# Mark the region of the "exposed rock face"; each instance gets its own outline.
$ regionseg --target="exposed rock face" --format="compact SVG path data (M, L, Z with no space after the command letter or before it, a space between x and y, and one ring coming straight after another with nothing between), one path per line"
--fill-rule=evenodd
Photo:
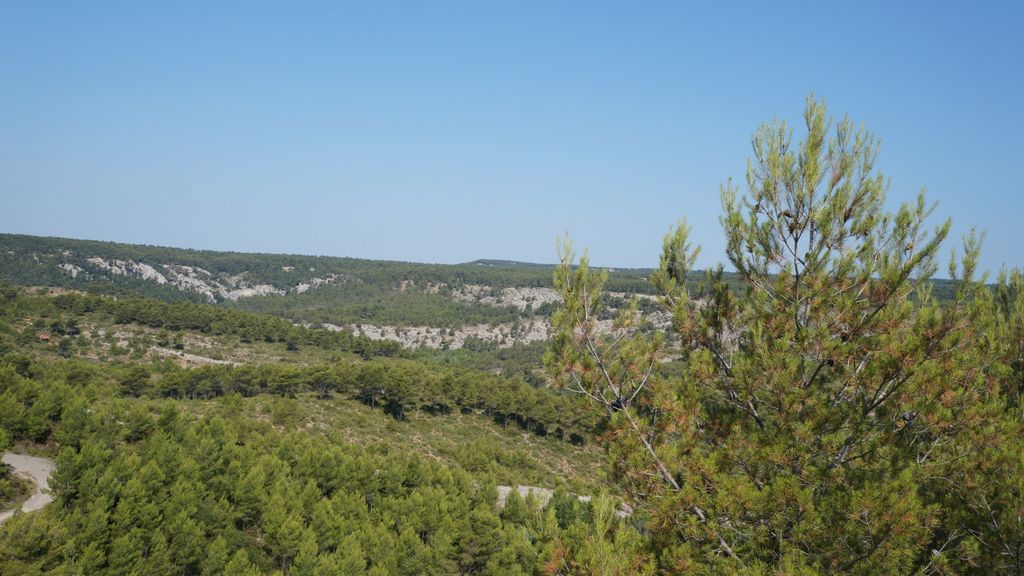
M560 302L561 298L554 289L534 287L517 287L505 288L498 290L486 285L477 285L469 284L452 290L452 296L455 300L465 302L476 302L500 307L511 306L524 310L531 304L534 309L546 303Z
M495 342L500 347L504 348L519 344L545 340L550 337L550 326L547 319L535 319L526 321L493 325L483 324L472 325L451 329L428 326L412 326L408 327L382 326L367 324L340 326L328 323L322 324L326 328L337 331L344 331L367 337L374 340L388 340L398 342L406 347L415 348L419 347L439 349L446 346L450 349L461 349L469 338L475 338L488 342Z
M97 257L87 258L87 262L99 269L107 271L113 274L127 276L137 276L145 280L151 280L164 285L168 282L167 278L153 267L147 264L137 262L130 260L126 261L113 259L107 260Z
M63 263L58 266L66 272L73 278L77 278L78 275L84 271L81 267L68 263Z
M300 294L325 285L339 283L347 280L341 275L333 274L296 281L294 285L280 287L267 283L256 283L249 280L245 272L233 275L216 274L200 267L180 264L161 264L157 267L143 262L95 257L85 259L86 268L67 262L59 264L59 268L73 278L111 275L137 278L173 287L184 292L199 294L211 302L272 295ZM294 273L295 267L284 266L281 271Z
M330 284L339 283L346 279L336 274L330 274L323 277L315 277L306 282L301 282L295 285L294 288L295 293L301 294L324 285ZM316 271L312 267L309 271Z
M147 263L130 260L106 259L91 256L85 260L94 269L93 274L100 273L137 278L163 285L170 285L182 291L202 294L210 303L222 300L236 300L240 298L273 295L283 295L288 291L269 284L259 284L247 282L245 273L233 275L215 275L203 268L185 265L171 264L161 264L162 271ZM74 264L62 263L59 267L74 278L81 274L91 275L88 271Z

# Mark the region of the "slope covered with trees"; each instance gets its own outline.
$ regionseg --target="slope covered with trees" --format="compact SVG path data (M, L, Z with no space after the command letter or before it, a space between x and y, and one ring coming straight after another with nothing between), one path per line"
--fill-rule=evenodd
M561 491L546 509L513 498L503 509L496 508L495 477L487 467L476 469L470 454L464 466L403 450L376 450L372 444L350 442L332 428L309 428L294 404L274 405L267 418L237 394L218 401L193 402L113 398L117 385L104 368L67 360L56 364L19 363L0 367L4 430L12 430L15 438L58 444L57 471L50 481L57 501L40 512L16 516L0 526L0 571L4 574L432 574L463 573L518 574L536 572L559 551L599 541L609 548L641 545L636 532L613 519L614 505L602 501L592 507ZM629 539L622 544L606 538L600 527Z
M348 351L349 339L318 341L318 330L298 329L300 352L327 349L337 357L332 363L252 364L182 368L171 362L136 358L97 361L77 354L89 348L77 341L65 349L39 337L40 333L60 341L86 339L96 318L108 316L124 326L156 323L179 335L204 330L278 337L276 320L205 305L69 294L32 295L7 287L0 304L0 438L56 457L57 471L50 481L56 501L41 511L15 516L0 526L0 574L527 574L578 563L565 555L576 548L597 546L605 557L620 563L623 574L649 565L636 530L616 519L616 502L602 498L589 505L568 492L597 494L603 485L595 473L595 451L570 443L571 436L589 437L592 422L581 418L573 399L490 374L375 354L365 357ZM503 508L496 507L498 483L539 485L559 490L547 506L512 495Z
M755 132L745 189L724 185L722 223L733 273L692 271L696 255L684 221L666 236L658 270L622 273L594 270L566 244L556 268L487 261L452 267L303 257L225 254L4 235L0 265L15 286L0 286L0 443L55 456L54 504L0 525L0 573L65 575L616 574L1024 574L1024 276L1002 273L993 285L976 270L980 236L965 236L948 267L949 281L935 282L949 223L931 224L932 207L922 195L890 212L886 207L887 180L874 169L878 143L868 131L828 117L823 103L810 99L804 116L805 136L795 143L786 124L770 123ZM547 380L533 370L541 343L509 348L474 341L460 350L417 351L291 321L336 306L351 318L345 298L381 307L369 315L394 321L404 305L416 301L415 322L504 321L505 315L548 314L556 332L544 356ZM515 286L551 287L559 296L530 311L453 298L456 288L477 283L489 290ZM546 506L512 492L503 507L497 503L497 484L525 482L559 488ZM621 514L613 497L576 498L582 492L621 494L633 514ZM58 285L52 293L27 285Z
M471 284L497 289L512 287L550 287L553 266L484 261L458 265L422 264L337 257L215 252L55 238L0 234L0 276L15 284L25 286L53 286L119 295L147 296L169 301L182 300L223 303L244 309L275 314L298 322L369 323L450 327L468 324L509 322L520 316L519 310L454 300L445 292ZM645 279L650 270L622 270L615 272L614 289L627 292L650 291Z
M511 424L537 435L552 435L582 444L593 428L594 420L581 412L576 398L522 381L470 368L413 358L390 342L380 342L329 330L298 327L277 318L194 303L166 303L151 299L120 299L84 294L27 295L8 289L3 299L0 350L25 359L90 358L109 362L123 395L185 399L212 398L228 394L293 396L302 393L314 393L323 399L339 395L376 407L401 420L412 409L441 415L453 412L480 413L503 425ZM298 357L283 361L251 362L223 361L197 367L181 368L173 361L175 344L196 333L231 336L227 349L257 342L273 342L283 352L293 349ZM96 356L96 319L105 317L111 321L105 331L136 325L168 331L152 344L159 348L161 338L169 356L148 356L140 353Z

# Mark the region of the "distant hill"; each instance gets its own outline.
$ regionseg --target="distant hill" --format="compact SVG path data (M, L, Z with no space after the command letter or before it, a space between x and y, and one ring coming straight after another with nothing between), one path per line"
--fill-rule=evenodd
M545 303L550 303L553 265L524 263L505 260L482 260L458 265L426 264L341 257L225 252L0 233L0 278L15 285L57 287L117 295L140 295L168 301L186 300L216 304L272 314L302 323L349 325L426 326L448 329L464 326L507 325L517 320L528 320ZM646 270L615 273L609 289L633 293L650 291ZM502 293L510 289L533 290L529 295Z
M448 330L465 326L507 326L539 314L546 315L553 301L551 289L554 265L495 259L481 259L462 264L428 264L343 257L213 251L0 233L0 278L15 285L60 287L117 295L140 295L168 301L185 300L217 304L272 314L302 323L350 325L427 326ZM616 269L609 275L608 291L650 295L649 269ZM940 298L948 296L952 284L939 279L934 286Z
M0 234L0 275L17 284L83 287L99 281L136 290L148 285L151 291L167 297L179 292L178 296L214 302L260 296L300 293L353 280L379 285L407 282L458 285L477 284L500 288L515 286L550 286L552 265L485 259L457 265L429 264L341 257L211 251L39 236ZM647 291L646 270L631 270L619 275L622 285L615 289Z
M548 264L524 262L511 260L493 259L478 259L464 264L469 265L499 267L529 267L550 268L554 268L554 264Z

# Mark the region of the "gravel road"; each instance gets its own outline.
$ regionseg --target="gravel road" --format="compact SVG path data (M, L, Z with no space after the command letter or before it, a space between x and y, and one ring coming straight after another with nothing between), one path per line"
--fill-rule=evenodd
M24 502L21 508L22 512L30 512L41 508L52 501L49 491L48 480L55 467L54 461L45 458L16 454L8 452L3 455L2 462L9 465L14 469L16 474L29 478L34 483L34 491L28 500ZM0 524L14 514L13 510L0 513Z

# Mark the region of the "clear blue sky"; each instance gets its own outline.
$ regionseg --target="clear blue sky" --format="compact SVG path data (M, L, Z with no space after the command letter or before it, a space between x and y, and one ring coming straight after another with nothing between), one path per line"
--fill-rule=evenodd
M0 8L0 231L213 249L321 254L454 263L483 257L552 262L556 237L567 231L598 263L616 266L655 266L663 233L685 215L705 249L702 266L724 260L718 186L730 176L742 181L752 130L775 115L796 122L810 90L827 99L832 112L867 124L883 141L879 166L892 178L891 201L909 199L924 185L940 204L937 214L954 216L956 236L973 224L988 230L984 267L1022 266L1021 230L1024 225L1024 44L1022 3L886 2L402 2L257 3L253 2L3 2Z

